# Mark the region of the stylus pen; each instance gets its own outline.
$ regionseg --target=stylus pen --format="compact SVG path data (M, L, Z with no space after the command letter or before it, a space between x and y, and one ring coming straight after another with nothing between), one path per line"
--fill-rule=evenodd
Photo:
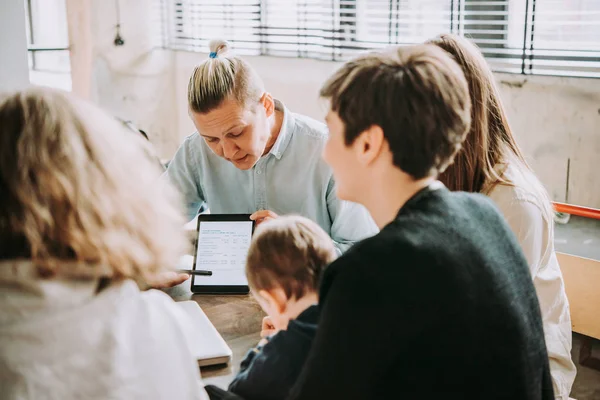
M204 270L196 270L182 269L178 269L178 272L185 273L192 275L207 276L212 276L212 271Z

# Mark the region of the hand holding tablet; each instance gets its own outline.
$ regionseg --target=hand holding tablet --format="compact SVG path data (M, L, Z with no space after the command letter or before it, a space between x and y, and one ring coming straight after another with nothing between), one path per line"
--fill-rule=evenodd
M254 221L255 221L256 225L258 225L269 220L273 219L278 218L278 215L272 211L268 210L260 210L250 215L250 219Z
M202 214L198 216L197 235L194 257L193 271L201 270L206 272L192 273L192 293L248 293L249 289L245 274L245 268L246 258L254 229L255 221L251 220L249 214Z

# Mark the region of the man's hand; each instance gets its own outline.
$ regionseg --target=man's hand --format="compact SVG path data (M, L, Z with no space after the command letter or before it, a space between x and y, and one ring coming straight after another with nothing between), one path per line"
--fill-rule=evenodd
M170 288L178 285L184 282L189 279L190 275L185 273L181 273L174 271L165 271L152 276L151 278L148 278L147 283L151 288L159 289Z
M250 219L255 221L257 226L258 225L272 219L278 218L277 214L271 211L267 210L261 210L254 213L250 216Z
M265 338L270 336L276 333L276 329L271 319L271 317L267 316L263 318L262 323L261 333L260 334L261 338Z

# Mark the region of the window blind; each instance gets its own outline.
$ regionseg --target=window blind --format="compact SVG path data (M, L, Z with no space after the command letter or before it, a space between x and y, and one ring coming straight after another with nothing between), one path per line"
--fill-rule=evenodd
M453 0L184 0L160 0L162 23L162 42L165 47L177 50L207 52L209 40L216 38L228 39L239 54L295 57L339 61L345 60L361 52L390 46L420 43L443 33L452 32L469 38L477 44L494 70L499 72L590 77L600 78L600 0L501 0L497 1Z
M28 43L29 61L30 70L45 72L70 72L70 58L68 46L68 37L66 15L66 5L65 0L50 0L44 1L28 0L24 2L25 9L26 29Z

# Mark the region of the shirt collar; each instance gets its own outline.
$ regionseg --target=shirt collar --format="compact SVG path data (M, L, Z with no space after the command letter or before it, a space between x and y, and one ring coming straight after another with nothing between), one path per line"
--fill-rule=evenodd
M319 309L318 305L314 304L316 305L312 305L306 309L296 317L296 321L298 321L308 323L317 323L319 318Z
M270 151L269 154L273 154L277 159L281 159L282 156L288 145L290 141L295 128L295 119L293 115L285 106L281 101L275 99L275 110L282 111L283 113L283 119L281 128L277 139Z
M437 192L441 190L447 190L443 183L438 180L435 180L427 186L416 193L408 200L404 204L397 213L396 218L401 215L405 213L413 207L413 205L418 204L421 199L427 196L432 193Z

